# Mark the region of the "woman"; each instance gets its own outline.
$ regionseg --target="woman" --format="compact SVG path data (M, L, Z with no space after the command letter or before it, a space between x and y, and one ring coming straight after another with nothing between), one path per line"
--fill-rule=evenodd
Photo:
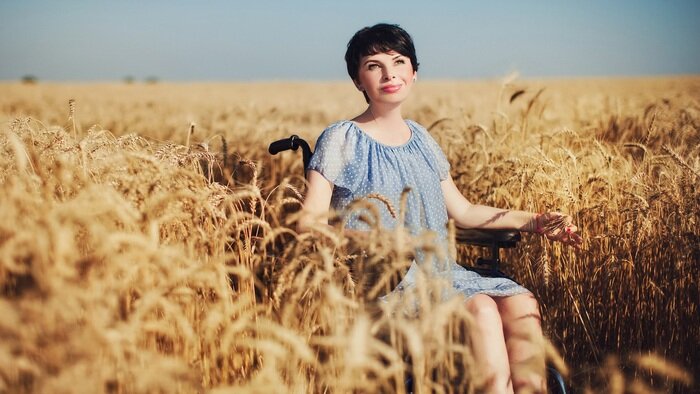
M582 241L570 217L557 213L536 214L529 212L502 209L470 203L457 188L449 173L449 163L439 146L422 126L402 117L402 104L408 97L417 77L418 64L412 38L397 25L380 24L359 30L349 42L345 58L348 72L357 89L362 92L368 104L367 110L350 120L342 120L331 125L320 135L307 171L308 187L299 224L300 230L307 230L326 218L330 209L342 212L352 201L373 194L381 194L397 207L404 189L409 188L404 227L414 234L431 231L438 235L438 248L447 251L447 222L450 217L460 228L515 229L540 233L551 239L578 247ZM449 273L453 291L462 295L476 322L473 338L475 358L487 371L493 392L512 392L526 386L544 389L544 379L538 375L524 375L516 368L511 367L541 353L541 337L539 307L532 294L525 288L506 278L486 278L444 259L440 261L432 260L434 272ZM419 254L398 287L405 288L415 285L417 266L426 263ZM377 204L383 228L394 228L397 221L383 204ZM365 231L367 226L356 213L350 212L346 218L346 229Z

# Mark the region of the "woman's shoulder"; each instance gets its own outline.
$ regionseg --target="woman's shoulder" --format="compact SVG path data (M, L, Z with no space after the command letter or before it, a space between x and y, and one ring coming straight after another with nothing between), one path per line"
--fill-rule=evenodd
M339 120L328 125L324 129L319 136L318 139L337 138L344 136L349 132L352 126L352 122L348 120Z
M317 140L311 160L307 169L316 170L336 186L352 190L356 189L361 179L362 167L366 161L360 155L366 154L366 149L362 149L362 144L358 143L357 132L353 130L352 122L344 120L333 123L326 127L320 135Z
M338 120L328 125L323 131L324 133L327 132L346 132L353 124L353 122L349 120L343 120L345 119L341 120Z
M411 126L414 127L419 128L423 130L425 129L421 124L414 120L410 119L406 119L405 122Z
M407 118L406 122L412 130L415 136L416 135L417 135L419 140L424 140L426 139L431 140L432 138L429 131L422 125L414 120L408 119Z
M407 120L407 121L414 131L414 135L418 137L415 139L419 141L423 145L427 145L429 148L437 153L442 153L442 149L437 141L429 131L429 130L417 122L411 120Z
M316 143L316 147L326 150L333 150L340 151L345 148L348 144L353 144L357 138L356 134L353 130L353 123L348 120L340 120L328 125L321 133L318 137Z
M421 134L429 134L428 130L422 125L416 121L411 119L406 119L405 121L413 130L417 131Z

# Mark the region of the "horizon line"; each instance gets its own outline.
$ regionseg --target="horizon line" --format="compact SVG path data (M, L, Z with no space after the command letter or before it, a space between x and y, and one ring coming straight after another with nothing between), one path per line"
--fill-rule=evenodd
M0 79L1 84L22 84L26 85L41 84L110 84L139 85L217 83L253 84L260 83L350 83L349 79L328 79L284 78L216 79L162 79L155 77L137 78L129 79L125 77L118 79L42 79L33 75L29 75L15 79ZM486 77L424 77L419 81L430 82L468 82L489 81L509 79L516 75L513 79L522 81L535 80L578 80L601 79L627 79L684 78L700 77L700 72L696 73L642 74L577 75L558 75L524 76L515 73ZM35 78L30 81L24 79L29 76Z

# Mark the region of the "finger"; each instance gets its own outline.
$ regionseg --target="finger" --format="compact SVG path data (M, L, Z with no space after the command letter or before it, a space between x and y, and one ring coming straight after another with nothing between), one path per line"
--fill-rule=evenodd
M570 236L571 241L571 245L577 249L581 249L581 246L583 242L583 238L578 235L579 234L572 233Z
M578 240L577 239L574 235L570 234L567 239L568 239L568 244L574 246L578 244Z
M557 241L558 239L559 232L555 230L551 230L546 232L545 233L546 238L553 241Z
M577 234L572 232L567 232L561 231L557 234L553 234L548 238L553 241L558 241L564 243L565 245L572 246L579 249L582 242L582 238Z
M559 240L563 238L564 237L566 233L561 229L557 228L558 229L554 229L551 233L555 239Z

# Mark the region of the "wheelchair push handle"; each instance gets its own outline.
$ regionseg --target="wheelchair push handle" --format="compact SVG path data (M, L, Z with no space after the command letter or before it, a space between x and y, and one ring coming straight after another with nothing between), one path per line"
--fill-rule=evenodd
M297 150L299 144L295 144L296 140L299 136L293 135L291 137L278 140L273 142L269 145L268 152L273 155L275 155L280 152L288 150Z
M312 153L311 149L307 142L303 139L296 135L291 135L290 137L278 140L273 142L269 145L268 152L273 155L275 155L280 152L288 150L292 150L296 151L300 147L302 148L304 167L305 170L308 166Z

